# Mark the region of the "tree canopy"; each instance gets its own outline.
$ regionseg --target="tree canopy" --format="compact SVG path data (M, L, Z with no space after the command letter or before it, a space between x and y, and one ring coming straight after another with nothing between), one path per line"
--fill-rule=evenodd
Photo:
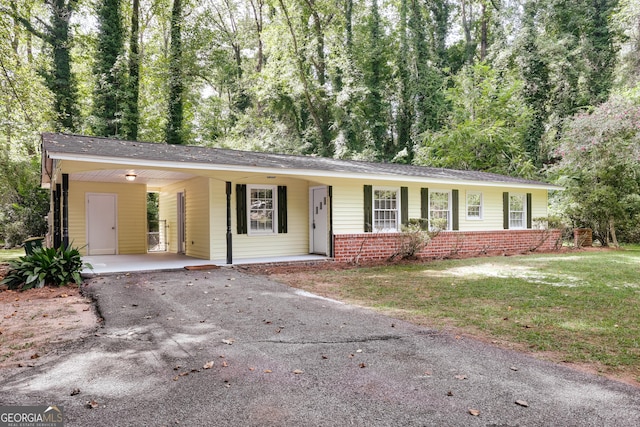
M613 95L631 100L640 67L640 12L635 1L627 0L159 0L0 0L0 59L1 159L14 165L36 157L38 133L49 129L151 141L226 147L483 170L531 178L547 178L547 171L568 160L556 154L587 110L597 114ZM3 177L2 188L15 186Z

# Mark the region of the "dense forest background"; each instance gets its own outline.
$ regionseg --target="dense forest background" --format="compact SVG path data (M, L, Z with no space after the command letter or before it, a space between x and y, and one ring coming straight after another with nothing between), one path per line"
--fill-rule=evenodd
M46 193L36 190L39 182L39 132L57 131L176 144L201 145L479 170L553 181L568 188L554 198L554 210L569 226L590 226L603 244L640 240L640 4L636 0L0 0L0 240L13 245L28 235L42 235L48 200Z

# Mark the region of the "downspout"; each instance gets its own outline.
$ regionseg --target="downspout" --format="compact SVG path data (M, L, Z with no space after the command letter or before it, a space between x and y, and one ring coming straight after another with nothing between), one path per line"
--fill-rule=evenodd
M232 182L226 182L226 200L227 218L226 241L226 246L227 250L226 257L226 264L233 264L232 255L232 242L231 219L231 206L232 186Z
M332 190L332 186L328 186L327 191L328 196L329 200L329 208L330 206L329 213L329 255L332 259L335 256L334 251L334 246L333 223L333 209Z
M62 240L63 248L65 249L69 247L68 220L68 198L69 182L69 178L68 174L62 174Z

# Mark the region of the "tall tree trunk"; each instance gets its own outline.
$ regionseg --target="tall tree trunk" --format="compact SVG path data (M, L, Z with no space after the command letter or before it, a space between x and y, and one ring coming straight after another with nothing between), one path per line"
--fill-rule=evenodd
M182 55L181 28L183 20L182 15L182 7L181 0L174 0L173 4L171 20L170 59L169 70L169 86L168 117L165 138L167 143L172 144L183 144L182 130L183 118L183 93L182 70Z
M314 62L318 80L320 86L324 87L326 80L326 60L325 56L324 33L322 22L315 5L315 0L305 0L309 8L312 18L316 41L316 54L317 58Z
M261 72L264 64L263 41L262 37L263 27L263 16L264 0L250 0L250 4L252 9L256 31L257 39L256 71L259 73Z
M13 28L13 32L10 38L10 42L12 49L16 55L17 60L19 61L18 48L19 50L20 29L20 25L18 19L14 18ZM16 0L10 0L10 7L14 15L18 15Z
M462 25L464 30L465 40L465 63L472 63L475 50L475 43L472 36L472 28L474 25L472 0L462 0L461 9L461 13Z
M306 73L306 65L298 45L296 33L287 8L283 0L278 0L284 14L288 28L292 37L293 51L301 81L303 85L305 98L307 106L313 120L320 139L319 141L320 145L317 149L317 153L326 157L332 157L334 150L331 142L330 133L327 100L325 99L326 93L322 87L317 93L314 93Z
M609 230L612 242L614 246L614 247L619 248L619 244L617 238L615 227L615 221L613 217L609 217Z
M410 74L408 60L409 45L407 38L407 2L410 0L401 0L400 7L400 48L398 54L398 68L399 102L396 120L396 131L397 145L399 149L406 148L409 153L412 153L411 128L411 115Z
M383 30L381 27L381 22L378 5L378 0L373 0L371 6L370 17L368 27L368 37L369 59L366 64L366 69L364 70L365 82L368 89L365 110L378 157L383 160L390 160L394 157L396 153L392 143L387 137L386 132L386 127L387 121L385 115L386 112L383 97L383 90L385 77L384 73L385 61L383 42Z
M56 122L56 131L74 131L79 114L77 104L77 96L75 80L72 74L70 54L71 45L69 27L71 16L77 1L73 0L55 0L50 3L53 12L51 34L51 42L53 46L53 56L54 60L53 75L49 77L48 84L55 97L54 108L57 113Z
M124 70L120 69L118 62L123 53L124 45L124 37L121 19L120 0L101 0L97 10L99 29L98 43L94 71L97 78L94 97L93 115L95 119L93 126L94 132L101 136L120 136L120 124L123 114L123 108L126 104L125 97Z
M350 52L352 48L353 42L352 20L353 18L353 0L346 0L345 3L345 45L347 52Z
M128 101L128 106L124 113L127 115L126 124L126 137L130 140L137 140L139 123L139 109L138 105L139 95L139 78L140 64L139 41L139 0L133 0L132 8L131 29L129 51L129 80Z
M480 55L480 61L484 61L486 57L487 53L488 43L488 21L489 19L486 4L482 3L481 14L482 18L481 25L481 32Z

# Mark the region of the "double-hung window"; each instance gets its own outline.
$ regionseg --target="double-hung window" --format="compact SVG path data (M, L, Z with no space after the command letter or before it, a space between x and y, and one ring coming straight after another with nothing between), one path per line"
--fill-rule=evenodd
M525 228L526 224L526 199L525 194L509 194L509 229L520 229Z
M432 229L436 228L444 230L449 230L451 225L451 193L448 191L440 191L436 190L434 191L430 191L429 196L429 216L430 226Z
M249 234L267 234L276 233L277 228L277 192L275 186L259 185L248 186L247 196L249 227Z
M378 232L390 232L399 230L400 204L400 192L398 188L373 187L373 231Z
M474 191L467 191L466 196L466 216L468 220L481 220L483 212L482 211L482 193Z

